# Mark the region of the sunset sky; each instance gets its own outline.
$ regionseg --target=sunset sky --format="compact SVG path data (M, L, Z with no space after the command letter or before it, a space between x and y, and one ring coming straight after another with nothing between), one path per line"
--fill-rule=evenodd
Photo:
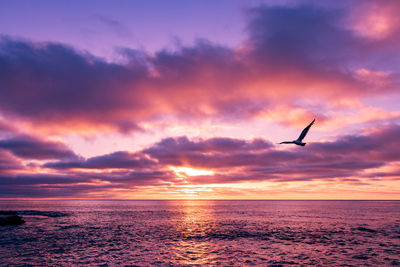
M5 0L0 2L0 198L27 199L281 199L400 199L400 16L400 0L369 1L241 1L233 0L155 1L10 1ZM301 131L314 117L316 121L305 139L306 146L279 145L275 143L297 138Z

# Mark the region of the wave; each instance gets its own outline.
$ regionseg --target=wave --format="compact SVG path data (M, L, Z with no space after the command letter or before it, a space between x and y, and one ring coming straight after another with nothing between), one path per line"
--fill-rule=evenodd
M53 211L47 211L29 210L22 210L20 211L16 211L17 214L23 216L23 215L27 216L31 215L36 216L55 217L62 217L70 215L68 213Z

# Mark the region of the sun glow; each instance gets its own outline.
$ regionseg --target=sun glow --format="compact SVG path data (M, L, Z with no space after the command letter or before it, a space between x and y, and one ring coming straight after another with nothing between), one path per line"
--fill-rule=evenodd
M176 175L180 177L185 176L194 176L209 175L213 175L214 173L214 171L210 170L198 169L187 167L179 167L171 166L168 168L175 172Z

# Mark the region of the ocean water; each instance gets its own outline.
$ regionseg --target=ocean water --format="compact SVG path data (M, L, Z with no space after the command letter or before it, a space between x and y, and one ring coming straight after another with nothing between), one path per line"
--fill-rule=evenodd
M191 201L0 201L0 210L17 210L27 222L21 226L0 226L0 266L20 266L29 265L52 266L72 266L76 265L95 266L185 266L189 265L220 266L249 266L253 265L272 266L309 265L332 266L381 266L400 265L400 201Z

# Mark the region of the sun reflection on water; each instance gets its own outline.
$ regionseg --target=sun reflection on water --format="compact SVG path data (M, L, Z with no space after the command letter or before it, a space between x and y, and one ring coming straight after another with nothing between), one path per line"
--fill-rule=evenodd
M177 244L175 254L176 264L183 265L192 265L203 264L212 262L216 256L216 253L209 253L213 251L218 251L216 245L211 242L208 236L215 225L214 207L216 203L212 200L182 200L179 204L180 210L178 219L176 225L176 230L181 237Z

